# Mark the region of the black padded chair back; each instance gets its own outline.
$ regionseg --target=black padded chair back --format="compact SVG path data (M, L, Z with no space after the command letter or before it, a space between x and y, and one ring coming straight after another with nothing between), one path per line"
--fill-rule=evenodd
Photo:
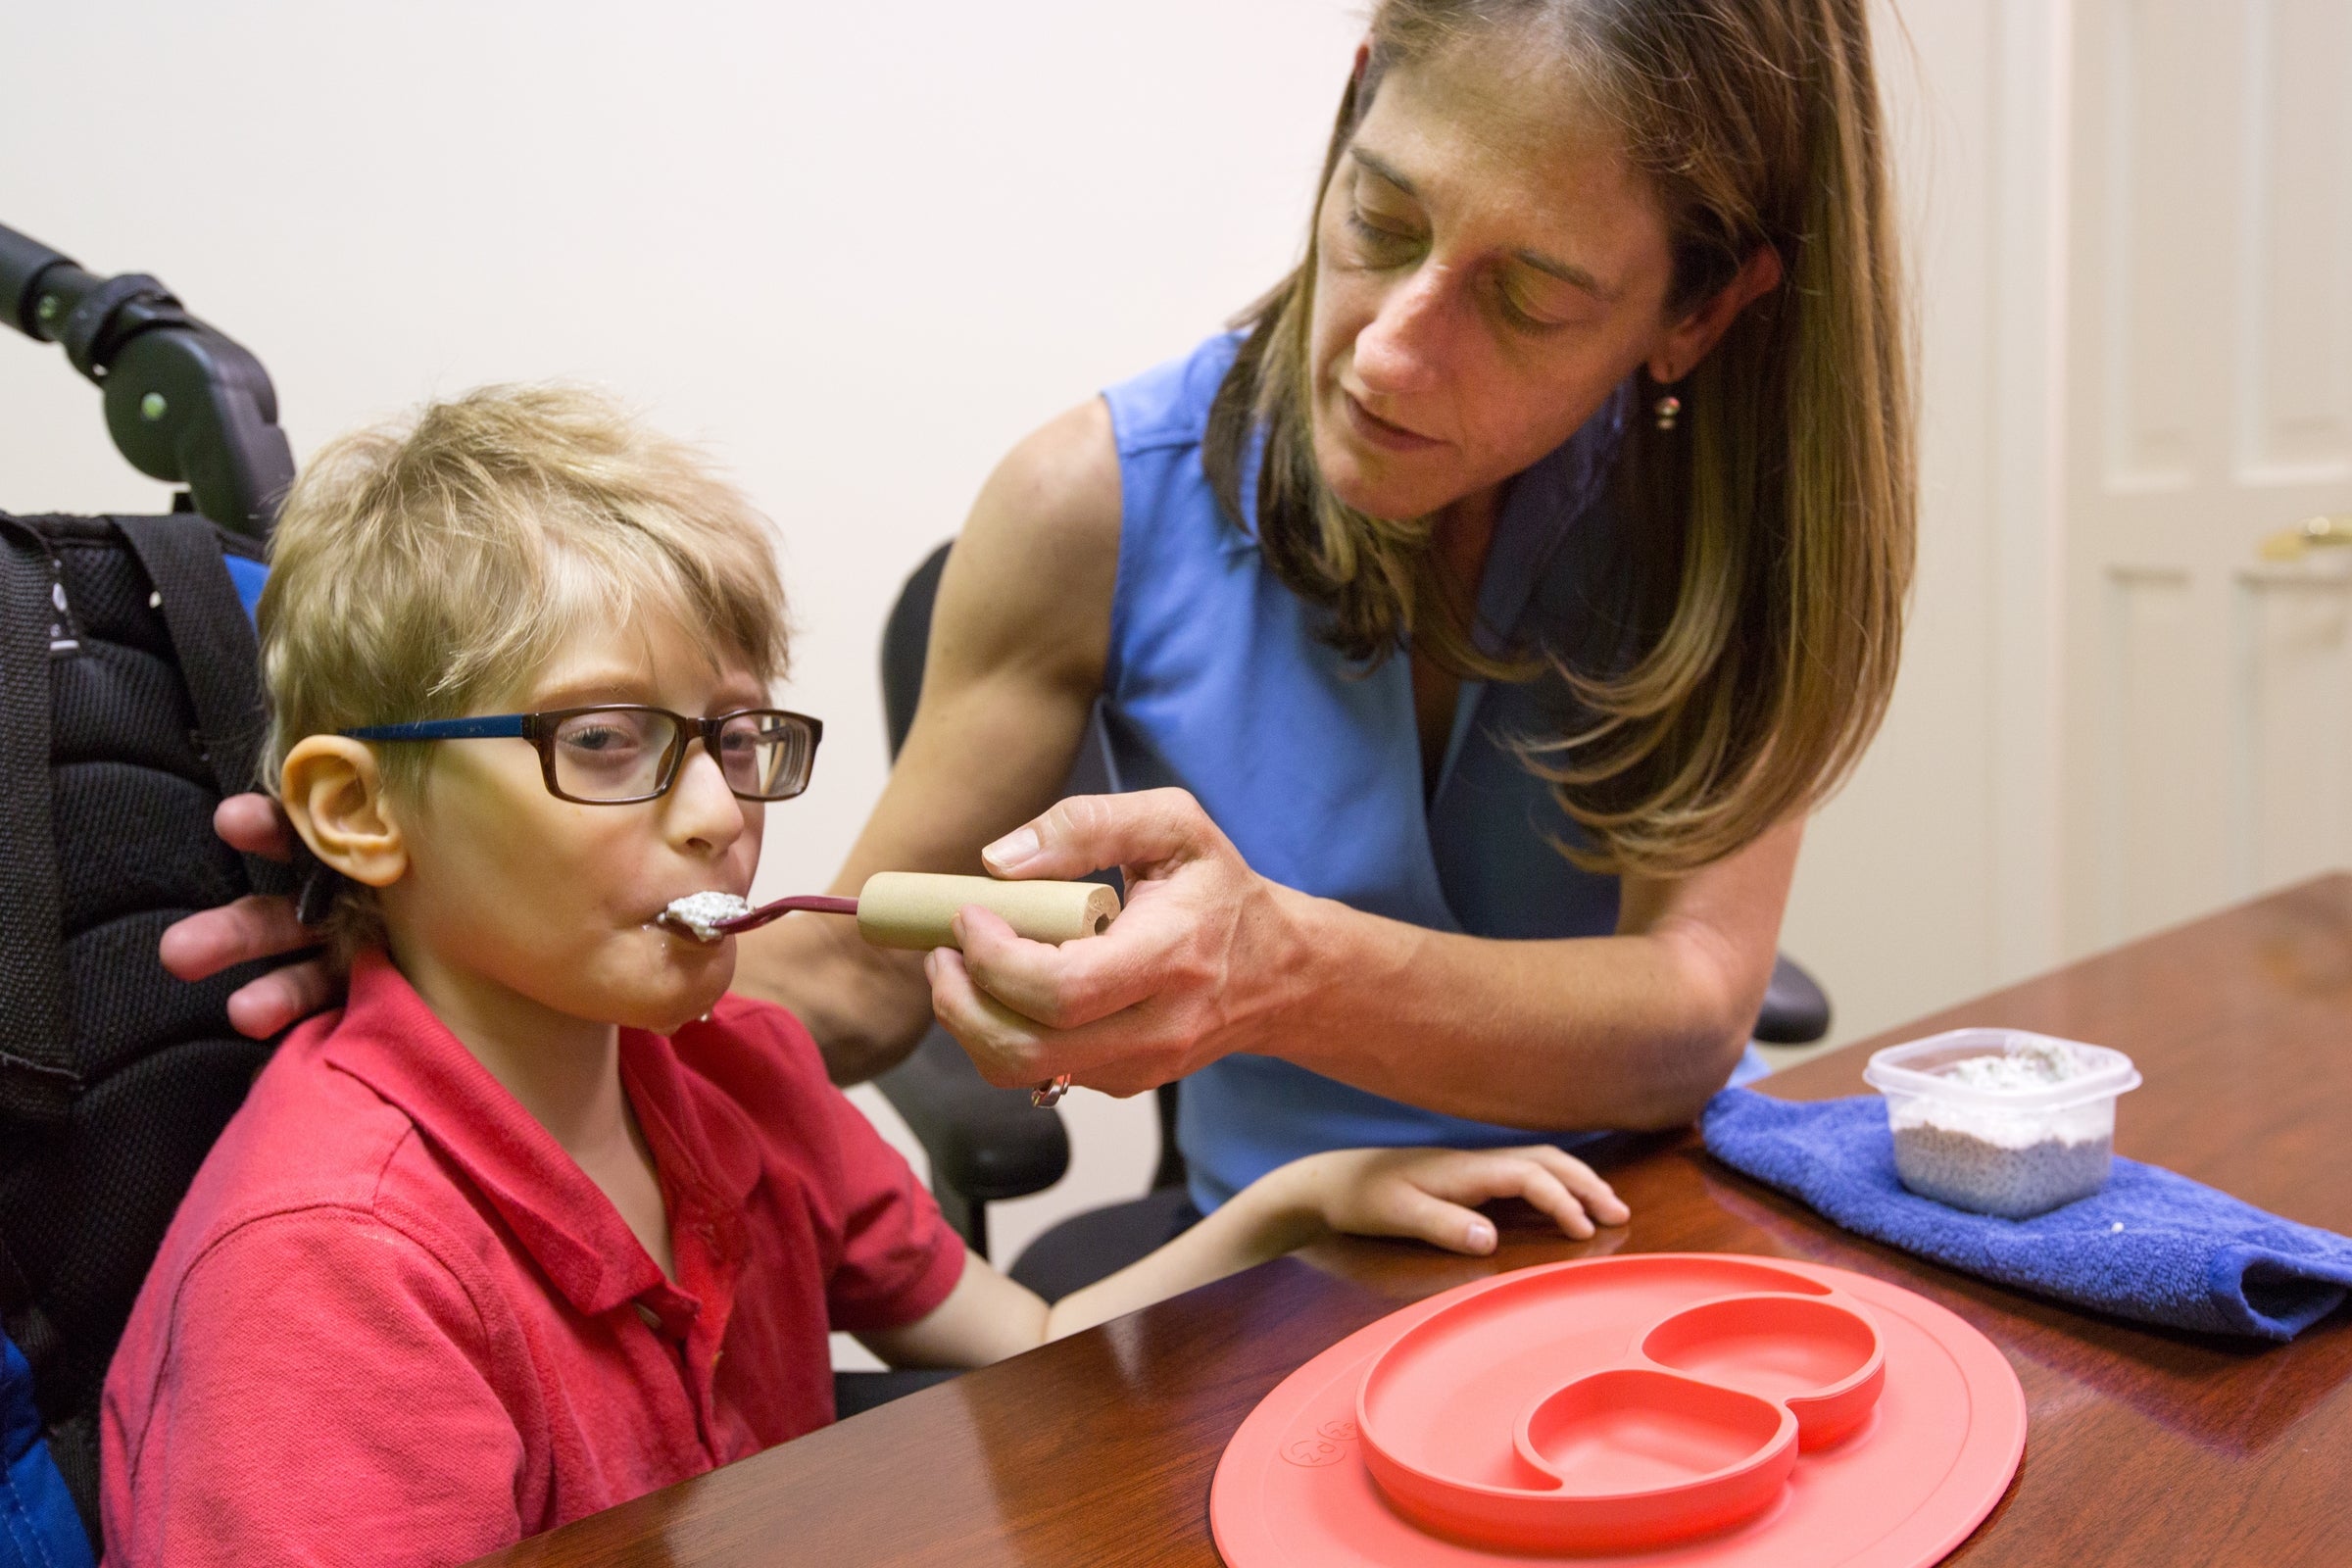
M49 1447L96 1542L97 1413L104 1371L164 1232L188 1184L270 1051L229 1027L227 995L266 965L245 965L190 986L161 969L157 937L175 918L255 891L287 892L285 868L239 858L213 833L212 812L223 794L252 787L262 730L262 696L252 629L223 563L223 552L254 556L255 548L192 514L156 517L0 517L0 1325L29 1360Z
M890 759L895 762L910 728L921 690L932 614L941 578L953 544L952 540L937 547L906 581L887 618L881 645L883 699Z

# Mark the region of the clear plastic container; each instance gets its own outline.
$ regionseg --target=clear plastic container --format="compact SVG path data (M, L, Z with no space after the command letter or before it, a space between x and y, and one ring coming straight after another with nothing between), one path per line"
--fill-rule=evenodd
M2116 1099L2142 1081L2129 1056L2111 1049L2010 1029L1975 1028L1947 1032L1873 1054L1863 1078L1886 1097L1898 1175L1910 1191L1959 1208L2016 1219L2029 1217L2098 1193L2110 1173Z

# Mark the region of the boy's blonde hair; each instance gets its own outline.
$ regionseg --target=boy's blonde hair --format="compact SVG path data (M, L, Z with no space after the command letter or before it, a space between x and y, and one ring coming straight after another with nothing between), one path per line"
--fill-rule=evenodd
M789 629L768 523L695 449L650 431L605 395L575 386L488 386L332 441L312 460L287 495L272 539L270 575L256 615L271 714L264 785L274 795L286 756L303 737L369 725L466 715L523 691L564 643L586 626L619 626L647 611L662 611L767 682L786 672ZM367 890L349 889L328 931L337 954L381 935ZM431 743L376 743L388 790L413 794L429 766Z

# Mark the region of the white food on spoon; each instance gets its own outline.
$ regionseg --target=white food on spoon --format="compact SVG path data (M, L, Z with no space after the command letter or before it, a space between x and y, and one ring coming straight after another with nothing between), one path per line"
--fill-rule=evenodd
M752 906L742 896L718 891L704 891L673 900L660 916L662 922L686 931L699 941L709 943L717 941L722 934L715 929L717 925L750 912Z

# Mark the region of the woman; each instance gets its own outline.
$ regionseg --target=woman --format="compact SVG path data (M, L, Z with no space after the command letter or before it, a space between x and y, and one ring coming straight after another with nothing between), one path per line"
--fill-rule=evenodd
M1484 1144L1685 1121L1737 1068L1769 973L1805 813L1851 767L1892 686L1914 529L1907 386L1882 133L1862 0L1385 0L1344 95L1304 262L1229 335L1070 411L1019 445L985 486L941 583L923 697L905 751L837 886L885 868L971 869L1048 878L1124 866L1131 904L1106 937L1059 950L1023 942L986 911L964 912L961 947L915 962L863 948L837 922L785 922L745 939L737 985L798 1010L846 1081L896 1061L936 1011L995 1082L1075 1081L1125 1094L1186 1075L1180 1140L1203 1209L1299 1152L1353 1144ZM167 943L183 974L294 943L281 907L192 920ZM1100 702L1125 795L1049 803ZM289 969L244 994L239 1024L265 1030L322 1000L325 977ZM223 813L248 841L268 831L240 802Z

